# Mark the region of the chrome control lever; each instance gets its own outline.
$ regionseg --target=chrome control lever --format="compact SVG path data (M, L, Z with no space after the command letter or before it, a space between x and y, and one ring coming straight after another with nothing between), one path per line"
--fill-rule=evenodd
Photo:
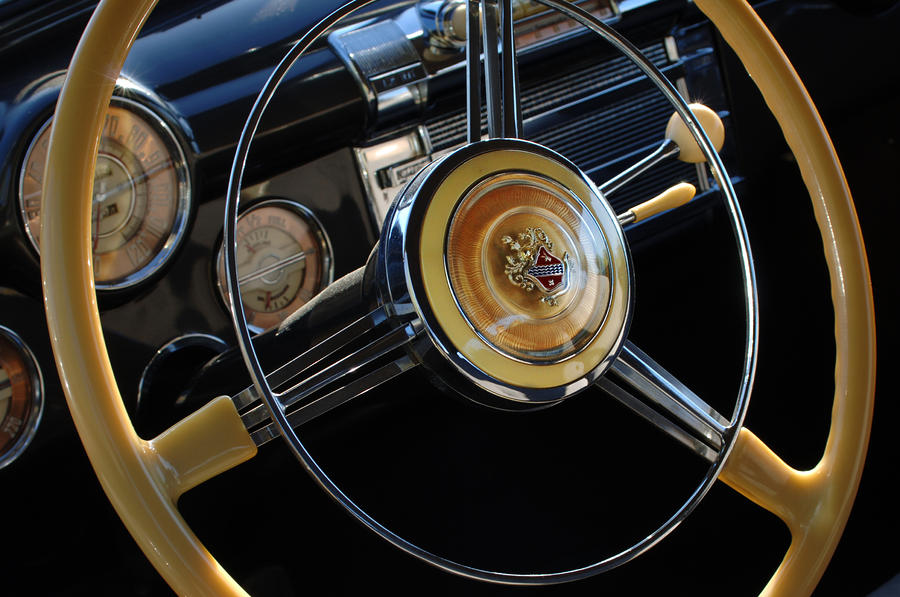
M666 159L676 157L683 162L694 163L703 162L705 159L694 137L677 112L669 119L665 132L665 139L656 150L598 187L602 195L609 195ZM710 139L716 151L720 151L724 143L724 126L717 113L704 105L695 103L689 106Z

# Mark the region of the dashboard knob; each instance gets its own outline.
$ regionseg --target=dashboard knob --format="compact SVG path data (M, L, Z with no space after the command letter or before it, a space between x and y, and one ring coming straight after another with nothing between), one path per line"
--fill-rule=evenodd
M679 149L678 159L685 162L698 163L706 161L702 151L681 117L675 112L668 122L664 136L678 145ZM724 143L724 126L717 113L703 104L693 103L689 107L705 131L716 151L720 151Z
M462 48L466 40L466 5L465 0L438 0L429 2L420 2L418 6L419 14L424 28L427 34L430 45L437 48L450 49Z

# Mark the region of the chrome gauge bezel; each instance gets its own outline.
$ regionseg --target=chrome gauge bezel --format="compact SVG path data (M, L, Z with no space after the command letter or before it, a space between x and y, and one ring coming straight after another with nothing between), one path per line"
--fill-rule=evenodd
M175 214L171 229L166 240L150 260L132 273L109 281L95 281L96 290L106 292L123 290L141 284L156 274L169 262L184 239L189 226L192 207L192 194L191 169L181 142L166 121L152 108L137 100L113 94L109 105L130 111L158 134L169 154L176 180ZM26 207L25 196L26 168L33 151L41 137L52 124L52 115L34 132L20 163L18 177L17 200L22 227L36 254L40 256L39 240L30 226ZM128 89L129 94L134 95L134 90Z
M33 352L20 336L7 327L0 325L0 335L8 341L18 351L18 355L22 362L31 387L31 406L27 417L23 422L12 445L4 452L0 454L0 469L5 468L21 456L31 443L36 433L43 415L44 403L44 388L43 377L37 360Z
M322 273L320 286L317 290L316 294L332 283L334 279L334 261L332 245L330 239L318 217L306 206L296 201L280 197L269 197L250 203L238 216L238 222L250 214L257 210L269 207L276 207L292 213L306 222L317 244L321 249L319 263ZM227 289L227 283L223 277L224 273L224 242L220 240L213 265L215 281L219 296L226 311L230 311ZM260 333L267 328L250 323L250 329L255 333Z

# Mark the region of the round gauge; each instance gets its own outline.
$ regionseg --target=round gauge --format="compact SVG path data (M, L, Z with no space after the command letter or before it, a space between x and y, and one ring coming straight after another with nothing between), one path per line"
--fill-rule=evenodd
M0 469L9 464L21 454L30 442L35 432L41 416L43 406L41 377L33 354L17 335L7 328L0 326Z
M139 103L115 96L106 116L97 158L93 188L92 221L93 263L96 288L106 290L122 289L144 280L161 268L174 252L187 227L190 204L189 170L183 153L175 137L162 120ZM26 153L20 177L20 208L26 232L35 248L39 252L42 183L49 142L51 120L39 130Z
M333 276L331 247L327 237L313 214L297 203L274 199L258 203L239 217L236 228L236 259L241 297L248 323L258 329L265 329L276 325L308 301L331 281ZM224 252L220 249L218 257L218 287L227 305L228 294L224 268Z

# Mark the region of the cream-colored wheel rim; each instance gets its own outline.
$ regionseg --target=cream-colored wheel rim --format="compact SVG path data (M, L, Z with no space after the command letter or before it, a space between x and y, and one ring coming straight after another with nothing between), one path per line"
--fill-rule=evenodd
M142 441L135 433L122 404L103 341L91 273L90 210L93 165L105 111L125 57L155 1L101 1L73 57L54 120L43 198L42 269L48 323L59 372L78 431L105 491L144 553L177 592L184 594L245 594L189 530L174 504L178 496L192 486L252 456L256 451L229 400L220 398L153 441ZM782 127L809 190L823 240L830 275L836 326L836 388L830 433L821 462L809 472L790 469L745 428L720 478L777 515L791 528L793 544L763 593L767 595L809 595L823 572L846 523L860 477L867 445L873 407L875 350L874 313L866 255L849 190L828 135L801 82L764 25L743 0L696 0L744 63Z

